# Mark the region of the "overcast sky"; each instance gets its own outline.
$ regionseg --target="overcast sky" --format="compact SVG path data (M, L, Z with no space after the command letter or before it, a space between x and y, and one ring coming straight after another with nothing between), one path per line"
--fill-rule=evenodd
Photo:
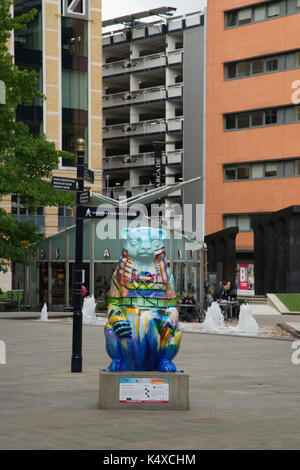
M206 4L206 0L102 0L103 18L104 20L113 18L137 12L145 11L150 9L157 8L164 6L173 7L177 8L177 11L173 14L176 16L185 13L202 10L205 4Z

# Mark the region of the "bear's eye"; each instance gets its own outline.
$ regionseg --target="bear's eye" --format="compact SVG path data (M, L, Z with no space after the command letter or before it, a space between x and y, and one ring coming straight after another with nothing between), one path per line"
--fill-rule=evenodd
M132 247L136 246L137 245L137 241L136 240L132 240L130 243Z
M157 240L153 242L152 245L154 248L159 248L160 246L160 242Z

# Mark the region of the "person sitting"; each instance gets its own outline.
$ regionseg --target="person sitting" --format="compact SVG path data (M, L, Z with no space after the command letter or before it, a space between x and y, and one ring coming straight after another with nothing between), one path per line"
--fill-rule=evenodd
M207 294L205 296L205 309L206 309L214 302L213 293L214 295L214 290L212 288L208 288Z
M198 312L197 303L193 295L193 290L189 288L188 292L188 296L184 297L181 303L181 304L186 305L191 307L185 307L181 309L180 310L180 316L183 321L185 321L192 322L194 317L198 317Z
M229 280L224 286L223 290L221 294L221 300L231 301L230 300L231 283Z
M214 291L213 296L214 301L218 301L221 300L224 293L224 287L226 284L226 282L225 281L221 281L218 286L217 285Z
M238 318L239 316L240 307L239 302L235 299L237 299L237 291L234 285L229 281L228 281L224 287L224 290L221 297L221 300L229 301L234 302L232 305L232 315L234 318Z

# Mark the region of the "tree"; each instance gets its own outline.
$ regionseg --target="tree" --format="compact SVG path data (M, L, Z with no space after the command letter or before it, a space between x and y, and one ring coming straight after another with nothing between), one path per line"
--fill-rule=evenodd
M75 196L67 192L53 191L49 180L53 170L58 168L60 157L67 158L72 158L76 156L65 152L56 150L54 143L48 142L45 137L35 138L30 134L28 126L16 120L16 110L18 105L32 105L32 101L35 96L44 98L37 88L38 79L36 71L21 70L14 64L12 56L9 52L7 44L13 30L24 30L37 13L36 9L13 19L10 10L14 0L1 0L0 5L0 79L6 84L6 104L0 105L0 197L14 193L22 195L24 205L32 212L39 206L75 205ZM37 228L34 224L17 222L11 215L0 209L0 271L5 271L10 261L29 263L29 253L25 246L36 241L41 237L37 233Z

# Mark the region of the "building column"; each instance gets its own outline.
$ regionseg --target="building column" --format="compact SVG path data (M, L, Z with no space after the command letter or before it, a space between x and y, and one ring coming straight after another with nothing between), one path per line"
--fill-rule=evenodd
M101 0L90 0L90 18L88 24L89 51L88 56L89 98L89 167L95 170L102 170L102 37L101 33L102 29L102 12L101 8L102 4ZM102 189L102 172L94 183L97 185L96 192L100 193Z

